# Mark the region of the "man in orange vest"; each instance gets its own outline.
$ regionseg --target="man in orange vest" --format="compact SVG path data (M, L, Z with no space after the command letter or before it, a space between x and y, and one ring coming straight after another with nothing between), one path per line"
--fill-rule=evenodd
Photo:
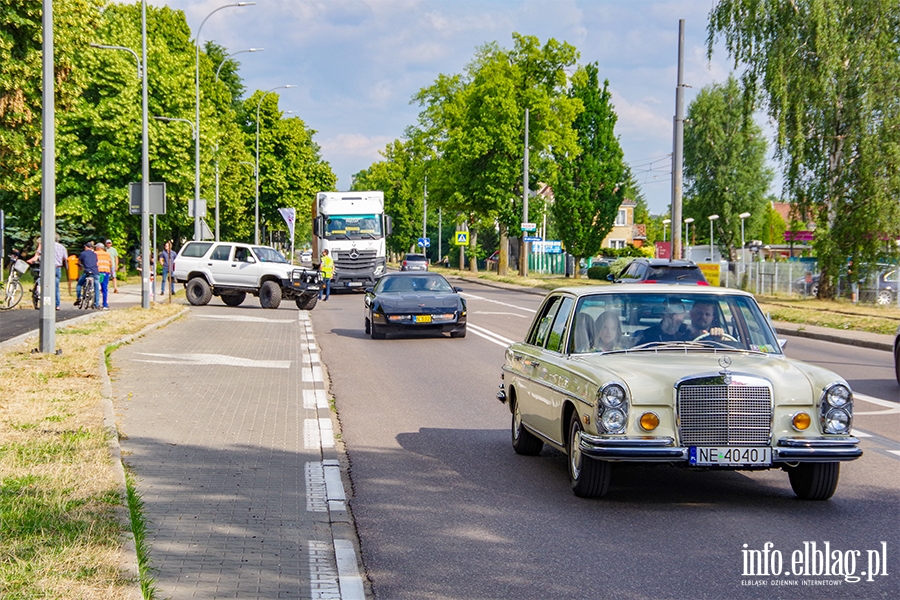
M112 269L112 259L103 243L99 242L95 244L95 253L97 254L99 277L99 284L102 297L102 310L108 310L108 285ZM99 298L94 300L96 304L94 308L98 308Z

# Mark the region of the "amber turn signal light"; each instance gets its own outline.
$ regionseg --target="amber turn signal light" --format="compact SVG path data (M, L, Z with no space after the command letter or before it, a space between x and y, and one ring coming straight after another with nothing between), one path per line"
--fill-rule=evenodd
M799 431L803 431L809 428L811 424L811 419L810 415L805 412L801 412L796 414L792 418L792 425L795 430Z
M643 430L647 431L651 431L655 429L659 426L659 417L655 413L647 412L642 414L639 420L640 425Z

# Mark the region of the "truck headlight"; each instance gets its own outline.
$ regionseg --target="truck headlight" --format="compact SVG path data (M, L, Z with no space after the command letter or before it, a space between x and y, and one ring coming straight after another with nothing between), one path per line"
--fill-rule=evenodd
M850 389L843 383L833 383L826 387L823 392L820 404L820 421L823 433L831 434L849 434L852 425L853 396Z
M383 264L380 264L376 266L374 273L375 275L379 275L383 274L385 267Z
M616 383L609 383L598 389L597 418L598 425L607 433L614 434L624 433L627 427L628 401L627 393L623 385Z

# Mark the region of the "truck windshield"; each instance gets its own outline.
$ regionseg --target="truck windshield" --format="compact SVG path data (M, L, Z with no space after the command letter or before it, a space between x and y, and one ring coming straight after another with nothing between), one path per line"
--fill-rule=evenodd
M367 215L334 215L327 218L325 222L325 239L375 239L383 237L380 216L369 214Z
M287 261L281 253L271 248L265 247L257 247L253 247L253 250L260 262L265 263L287 263Z

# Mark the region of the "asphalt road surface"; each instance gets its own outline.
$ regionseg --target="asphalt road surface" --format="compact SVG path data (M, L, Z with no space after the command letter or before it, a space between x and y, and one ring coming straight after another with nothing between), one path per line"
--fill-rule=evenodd
M377 598L391 599L734 598L893 598L897 595L900 551L900 404L889 353L790 338L787 354L837 370L865 399L857 400L855 426L866 454L858 461L843 464L838 493L828 502L804 502L794 498L786 474L779 470L756 472L703 472L671 468L616 465L609 494L598 500L581 500L570 492L564 455L546 448L539 457L516 456L510 445L510 412L495 399L505 345L523 337L541 297L461 282L470 305L468 338L408 337L374 341L365 336L361 294L337 294L311 312L322 359L328 370L351 466L352 504L367 573ZM745 575L747 551L758 550L774 570L776 558L787 568L795 557L808 561L827 545L832 556L831 575L794 577Z

